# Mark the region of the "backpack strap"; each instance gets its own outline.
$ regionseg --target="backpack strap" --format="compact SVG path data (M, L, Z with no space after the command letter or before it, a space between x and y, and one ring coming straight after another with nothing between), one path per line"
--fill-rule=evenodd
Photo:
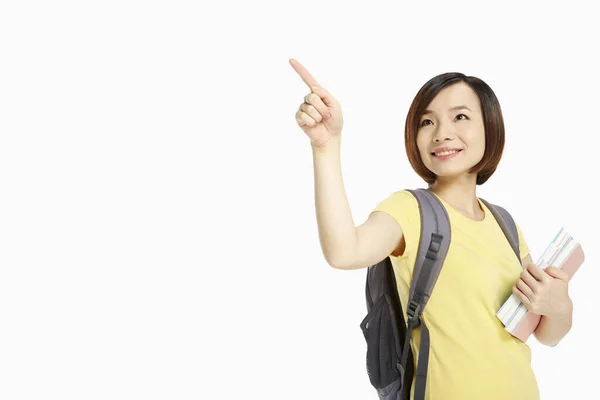
M481 198L480 199L487 207L495 218L509 242L519 261L519 265L521 262L519 244L518 231L514 220L508 211L502 207L497 205L492 204Z
M421 318L439 275L449 248L451 233L449 217L445 208L438 198L427 189L408 190L418 201L421 223L420 239L409 294L407 309L408 320L405 329L404 318L398 298L389 304L398 304L398 309L391 313L392 325L398 328L393 332L397 348L401 347L401 338L404 339L403 348L397 368L400 373L400 382L405 382L403 389L403 398L409 398L412 381L413 361L410 357L410 341L413 329L421 327L421 337L414 395L414 400L424 400L425 396L430 346L430 338L427 326ZM395 287L395 279L390 260L387 258L369 268L366 289L367 307L369 311L381 296L397 295L397 290L390 290ZM511 215L503 208L480 199L488 208L501 228L520 262L518 233L516 225Z
M408 189L417 199L419 206L421 222L421 230L418 250L411 283L407 308L408 327L401 359L401 366L404 370L407 363L412 330L421 326L421 337L418 361L414 399L423 400L425 394L430 344L429 330L421 317L433 290L435 284L438 278L449 247L451 236L450 221L446 210L438 198L427 189L420 189L412 190Z

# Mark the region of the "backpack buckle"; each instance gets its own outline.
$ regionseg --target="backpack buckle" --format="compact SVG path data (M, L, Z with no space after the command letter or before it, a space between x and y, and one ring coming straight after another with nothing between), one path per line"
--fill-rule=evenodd
M432 233L429 246L426 252L426 253L425 257L432 260L437 260L437 256L440 249L443 238L443 236L435 233Z
M410 300L410 301L407 308L407 314L410 320L414 320L419 317L418 316L418 312L420 311L420 303L414 300Z

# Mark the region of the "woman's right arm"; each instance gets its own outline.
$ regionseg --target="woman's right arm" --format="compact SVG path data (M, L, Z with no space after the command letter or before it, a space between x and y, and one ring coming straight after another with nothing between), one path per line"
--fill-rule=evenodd
M342 269L357 269L371 266L403 247L403 235L399 224L394 218L384 212L373 212L361 226L355 227L342 178L340 156L343 117L340 104L328 91L324 89L308 71L296 60L290 59L290 63L311 90L296 113L296 120L299 126L311 140L313 155L316 213L321 247L326 260L332 267Z
M382 260L390 254L395 253L404 246L402 230L398 222L391 216L382 212L373 212L361 226L355 227L343 182L340 159L340 146L331 141L326 147L313 149L315 203L320 242L323 253L329 265L335 268L344 269L355 269L368 267Z

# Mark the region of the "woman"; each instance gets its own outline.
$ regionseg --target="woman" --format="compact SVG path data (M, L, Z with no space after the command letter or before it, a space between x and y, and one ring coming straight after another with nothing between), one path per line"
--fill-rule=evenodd
M531 310L543 316L534 334L538 341L549 346L555 346L571 328L572 304L568 294L568 275L559 269L551 267L543 270L532 263L528 247L518 225L521 265L489 210L476 196L476 186L485 183L494 172L500 160L504 145L504 125L498 100L489 86L480 79L459 73L445 73L432 78L418 92L409 109L405 127L405 146L412 168L429 184L428 189L438 197L448 212L452 229L452 239L445 263L423 317L430 330L431 342L426 394L428 399L539 399L539 390L531 365L530 347L506 332L495 314L512 292ZM394 267L400 298L405 309L417 250L420 228L419 210L416 199L406 190L397 191L379 204L364 223L355 227L343 184L340 161L340 147L343 118L339 102L313 78L298 61L291 59L290 63L311 90L296 113L296 121L311 141L314 166L316 210L321 247L326 260L334 268L355 269L368 267L389 256ZM410 338L413 354L418 358L419 336L416 329Z

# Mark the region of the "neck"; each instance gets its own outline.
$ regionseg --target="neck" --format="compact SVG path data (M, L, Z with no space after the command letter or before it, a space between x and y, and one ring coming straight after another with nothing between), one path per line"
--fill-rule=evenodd
M428 189L437 195L456 209L461 211L466 215L474 219L482 219L483 211L480 207L477 197L476 190L476 185L474 180L453 181L449 182L438 179L434 184L430 185Z

